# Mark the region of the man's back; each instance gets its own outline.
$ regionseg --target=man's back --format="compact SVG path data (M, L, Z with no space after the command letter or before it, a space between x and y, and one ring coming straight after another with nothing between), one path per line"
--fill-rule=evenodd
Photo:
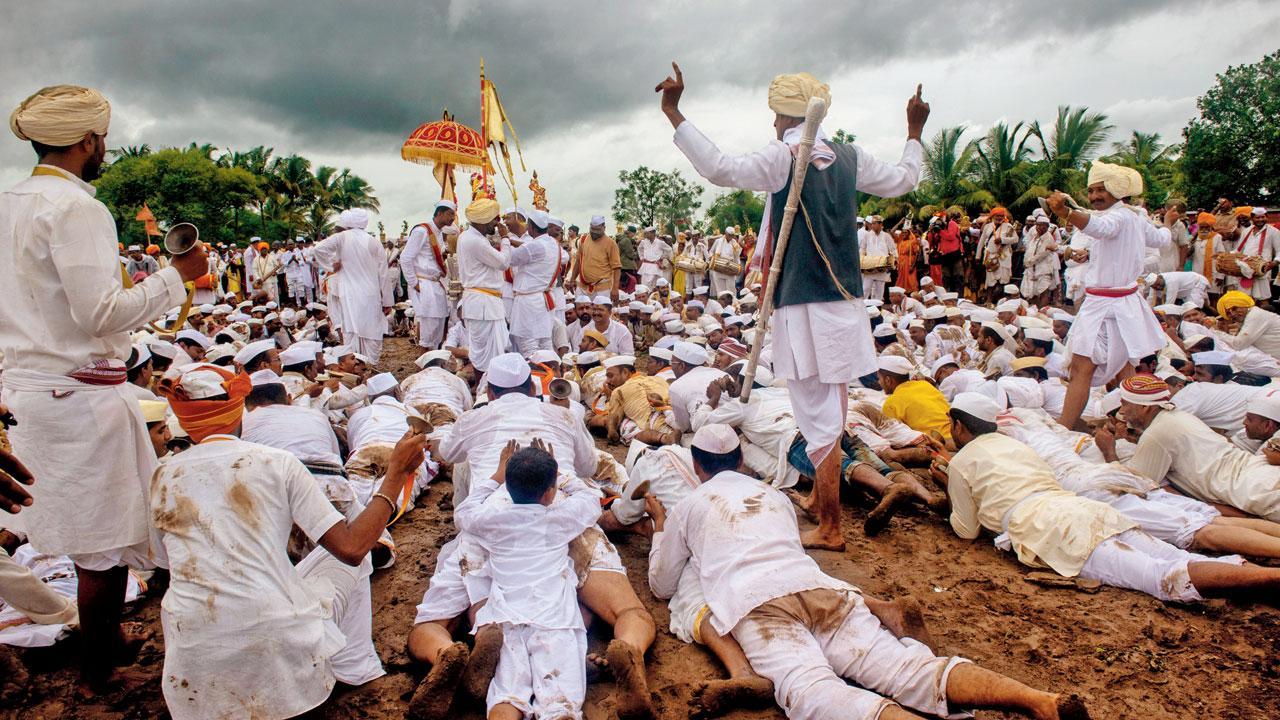
M507 441L513 439L525 446L536 437L548 443L562 471L575 473L580 477L591 477L597 465L594 443L583 425L568 409L546 403L530 396L509 393L482 407L464 413L440 441L440 453L443 460L454 463L468 461L472 478L489 478L496 471L501 452Z
M667 519L665 532L655 538L651 558L650 581L655 593L665 596L673 592L680 571L667 561L682 558L680 551L685 550L703 585L716 630L724 635L749 611L775 597L818 587L842 587L841 583L825 575L803 549L793 505L783 493L759 481L736 472L725 471L714 476L682 500Z
M245 415L241 437L246 441L288 451L303 462L318 461L341 465L340 449L331 425L325 415L318 410L300 406L283 404L259 407Z

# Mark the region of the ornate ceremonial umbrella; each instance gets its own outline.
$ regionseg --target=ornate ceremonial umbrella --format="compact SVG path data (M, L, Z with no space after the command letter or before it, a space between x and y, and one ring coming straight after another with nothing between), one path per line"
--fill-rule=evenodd
M480 133L455 121L446 110L441 120L420 125L403 144L401 154L405 161L434 166L433 173L442 190L442 197L457 202L453 172L455 168L478 170L484 168L487 161L485 143Z

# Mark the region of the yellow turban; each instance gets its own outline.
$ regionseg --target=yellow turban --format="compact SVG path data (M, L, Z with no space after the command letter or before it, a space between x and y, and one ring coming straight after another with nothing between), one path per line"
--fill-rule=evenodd
M472 201L465 210L465 215L468 221L473 224L486 224L492 222L498 217L499 211L499 204L494 200L486 198L481 198Z
M1254 299L1250 296L1242 292L1233 290L1226 293L1219 299L1216 306L1219 316L1226 317L1228 309L1242 307L1249 308L1254 307L1255 303Z
M1087 181L1089 185L1101 182L1109 193L1118 199L1133 197L1143 193L1143 181L1141 175L1134 169L1119 165L1107 163L1096 159L1090 169Z
M1250 206L1236 206L1233 211L1236 217L1249 217L1252 213L1253 208Z
M831 100L828 86L810 74L803 73L777 75L770 84L768 92L768 107L779 115L795 117L805 117L808 101L814 97L822 98L829 107Z
M89 133L103 135L107 134L110 118L110 104L102 94L92 89L74 85L57 85L42 89L22 102L11 114L9 121L12 132L21 140L38 142L53 147L65 147L77 144Z

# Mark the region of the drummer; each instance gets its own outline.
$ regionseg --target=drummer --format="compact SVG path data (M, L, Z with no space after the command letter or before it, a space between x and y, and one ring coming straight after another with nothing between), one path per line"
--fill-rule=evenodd
M864 293L864 297L883 301L885 297L885 291L889 281L892 261L897 255L896 244L891 235L884 230L882 216L874 215L867 218L866 228L861 235L860 253Z

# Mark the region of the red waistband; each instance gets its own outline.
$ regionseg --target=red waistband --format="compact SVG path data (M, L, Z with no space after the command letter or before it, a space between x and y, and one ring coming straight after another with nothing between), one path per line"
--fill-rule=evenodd
M1104 287L1086 288L1085 292L1090 295L1112 298L1124 297L1136 293L1138 289L1136 285L1129 288L1110 288Z

